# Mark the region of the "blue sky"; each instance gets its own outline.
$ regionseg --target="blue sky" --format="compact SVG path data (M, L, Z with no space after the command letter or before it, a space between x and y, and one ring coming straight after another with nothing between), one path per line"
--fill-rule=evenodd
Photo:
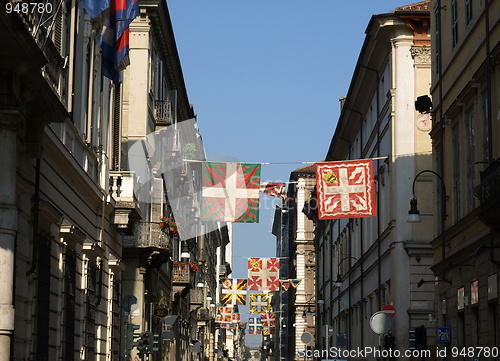
M305 166L299 162L321 161L326 155L340 112L339 98L346 95L365 36L364 32L372 15L389 12L413 1L333 0L300 1L296 0L167 0L189 99L194 107L208 158L233 157L245 162L275 162L283 164L262 165L262 181L287 181L292 170ZM260 224L234 224L233 278L246 278L246 257L275 257L275 237L270 233L272 208L270 197L261 195ZM247 336L247 345L258 345L260 338Z

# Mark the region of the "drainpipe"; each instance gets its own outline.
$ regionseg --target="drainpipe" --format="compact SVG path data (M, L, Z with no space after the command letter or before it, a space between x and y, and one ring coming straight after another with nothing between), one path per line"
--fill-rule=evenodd
M33 229L33 238L32 261L31 268L27 271L26 276L28 276L35 272L37 263L38 251L38 239L39 217L39 204L40 182L40 167L41 159L37 157L36 162L35 184L34 203Z

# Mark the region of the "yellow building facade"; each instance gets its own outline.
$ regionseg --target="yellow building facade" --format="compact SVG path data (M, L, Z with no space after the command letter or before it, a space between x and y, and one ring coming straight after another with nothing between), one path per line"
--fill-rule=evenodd
M432 0L431 5L432 51L432 99L433 125L432 132L434 169L444 180L445 197L439 182L436 182L436 206L434 224L436 237L432 242L434 253L433 271L436 279L435 313L436 327L450 327L449 337L437 338L440 348L453 347L497 347L499 335L498 280L497 276L500 259L498 230L500 226L499 196L500 170L499 114L500 74L498 66L500 47L500 1ZM468 359L463 355L449 355L456 359Z

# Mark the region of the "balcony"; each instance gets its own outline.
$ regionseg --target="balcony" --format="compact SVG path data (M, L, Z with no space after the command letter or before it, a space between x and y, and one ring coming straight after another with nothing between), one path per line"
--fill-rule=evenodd
M136 247L143 248L152 247L172 251L173 247L173 239L169 232L162 227L158 223L152 222L145 222L141 221L136 224L132 235L127 235L123 237L123 247L130 248Z
M157 125L169 125L173 124L174 120L174 112L173 105L171 100L155 100L155 119Z
M498 229L500 228L500 157L491 164L488 167L485 171L481 173L481 183L474 190L474 194L480 201L481 206L479 214L479 219L488 226Z
M173 271L172 272L172 281L174 285L178 285L185 286L191 285L191 273L187 265L183 268L179 267L174 267Z
M193 306L200 306L202 305L204 300L203 293L203 289L201 288L195 288L190 290L190 304Z
M138 188L138 182L134 172L130 171L110 171L109 186L109 194L114 198L116 202L114 214L114 224L121 230L127 233L131 233L134 228L134 224L142 218L142 214L136 197L134 193L134 188Z
M200 321L208 321L212 320L214 316L212 314L209 309L199 309L197 312L197 320Z
M189 266L187 265L183 267L174 266L172 273L172 292L174 296L178 295L182 297L186 295L190 290L194 290L194 279L195 273L190 271Z

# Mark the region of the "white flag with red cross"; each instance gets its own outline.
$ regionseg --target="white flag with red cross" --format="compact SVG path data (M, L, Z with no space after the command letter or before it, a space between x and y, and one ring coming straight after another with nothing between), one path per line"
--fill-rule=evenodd
M279 280L279 258L248 258L248 282L247 289L257 291L277 291L280 285Z

